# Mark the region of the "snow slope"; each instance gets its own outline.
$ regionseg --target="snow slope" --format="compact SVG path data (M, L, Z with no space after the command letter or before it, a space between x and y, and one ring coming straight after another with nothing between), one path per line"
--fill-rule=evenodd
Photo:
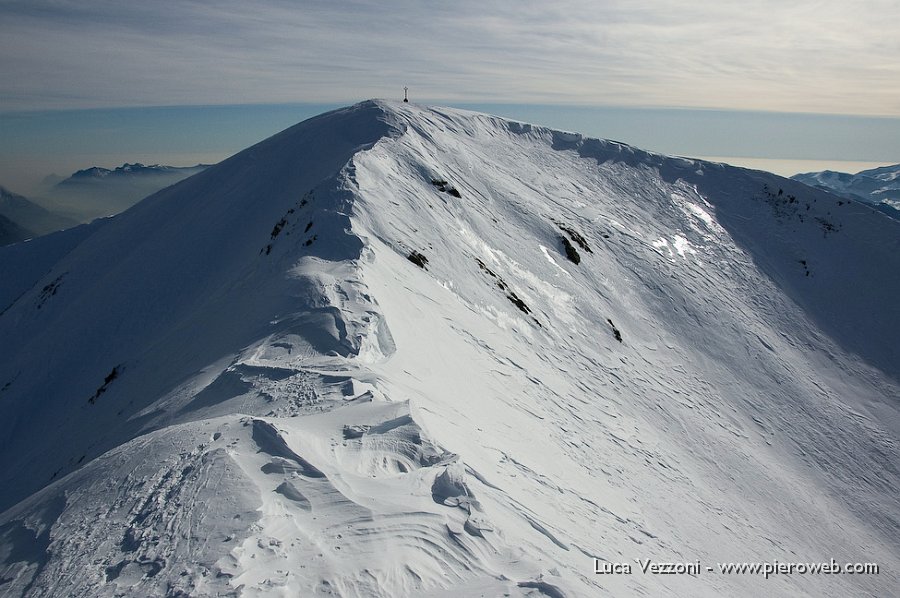
M32 237L34 233L20 226L16 223L8 218L0 214L0 247L19 242Z
M898 457L900 223L863 206L767 173L647 153L624 145L456 110L370 100L305 121L62 242L53 235L36 247L52 265L40 278L25 250L0 254L23 275L0 316L0 589L11 595L631 596L885 596L900 585L900 513ZM643 574L634 559L662 562L878 562L879 575L683 575ZM632 564L632 574L594 575L594 559Z

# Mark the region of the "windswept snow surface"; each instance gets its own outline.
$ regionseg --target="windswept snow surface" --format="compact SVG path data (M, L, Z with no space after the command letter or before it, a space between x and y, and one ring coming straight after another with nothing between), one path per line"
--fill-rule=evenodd
M28 266L28 243L0 256L28 280L3 284L0 339L0 590L7 595L52 596L606 596L888 596L900 586L900 417L900 321L896 300L900 278L900 224L868 208L766 173L646 153L630 147L462 111L371 100L303 122L76 235L35 244L45 275ZM826 562L879 563L878 575L722 574L716 563ZM642 572L635 559L702 564L699 575L663 575ZM631 564L632 574L594 574L595 560Z

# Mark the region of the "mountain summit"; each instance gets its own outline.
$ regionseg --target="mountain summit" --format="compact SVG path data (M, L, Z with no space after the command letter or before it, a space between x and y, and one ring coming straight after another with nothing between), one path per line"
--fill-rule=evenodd
M501 595L882 596L900 585L900 410L899 223L864 206L771 174L641 151L631 147L470 112L369 100L305 121L93 225L0 250L0 260L16 274L0 283L0 585L5 594L46 596ZM840 563L878 563L879 575L726 574L718 563ZM698 564L693 576L644 573L646 562Z

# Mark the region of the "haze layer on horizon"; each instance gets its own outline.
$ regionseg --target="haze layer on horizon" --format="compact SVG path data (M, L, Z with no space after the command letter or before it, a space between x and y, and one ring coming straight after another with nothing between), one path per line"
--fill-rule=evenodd
M114 166L126 161L182 163L217 160L324 109L375 97L399 97L408 85L415 102L469 107L517 119L624 141L651 150L683 155L768 159L898 162L900 121L900 40L894 32L900 5L882 0L864 0L850 4L829 0L773 1L650 0L638 3L568 0L547 4L486 0L447 3L303 0L125 3L108 0L7 0L0 3L0 184L15 185L52 172L63 174L92 165Z
M589 136L617 140L648 150L674 155L707 158L785 175L827 168L852 172L875 166L900 162L900 118L889 118L724 111L523 105L462 104L457 107L491 113L521 121L582 133ZM0 113L0 184L22 194L40 194L47 186L41 182L50 174L64 176L90 166L113 168L127 162L160 163L178 166L215 163L291 125L338 106L334 104L291 104L285 105L203 106Z

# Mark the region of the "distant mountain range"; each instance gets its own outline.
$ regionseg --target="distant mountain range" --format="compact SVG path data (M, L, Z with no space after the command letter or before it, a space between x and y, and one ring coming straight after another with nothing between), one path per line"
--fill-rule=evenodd
M813 187L819 188L836 194L846 198L864 202L895 218L900 218L900 164L866 170L853 174L828 170L815 172L796 174L791 178Z
M52 202L52 207L58 211L82 222L86 222L98 217L108 216L125 210L143 198L206 169L210 165L200 164L188 167L179 167L164 165L145 165L138 163L126 163L114 169L109 169L96 166L77 171L69 177L57 183L51 188L48 199Z
M188 167L179 167L164 165L144 165L140 163L126 163L121 166L111 169L95 166L75 172L68 178L60 182L55 186L62 187L95 182L101 180L106 182L114 180L133 180L141 178L164 177L176 176L182 178L186 177L206 169L209 165L200 164Z
M48 190L39 197L29 199L0 186L0 246L6 245L91 221L97 218L117 214L127 209L143 198L206 169L210 165L202 164L186 167L163 165L146 165L139 163L127 163L112 169L95 166L80 170L65 178L55 175L48 176L43 181Z

